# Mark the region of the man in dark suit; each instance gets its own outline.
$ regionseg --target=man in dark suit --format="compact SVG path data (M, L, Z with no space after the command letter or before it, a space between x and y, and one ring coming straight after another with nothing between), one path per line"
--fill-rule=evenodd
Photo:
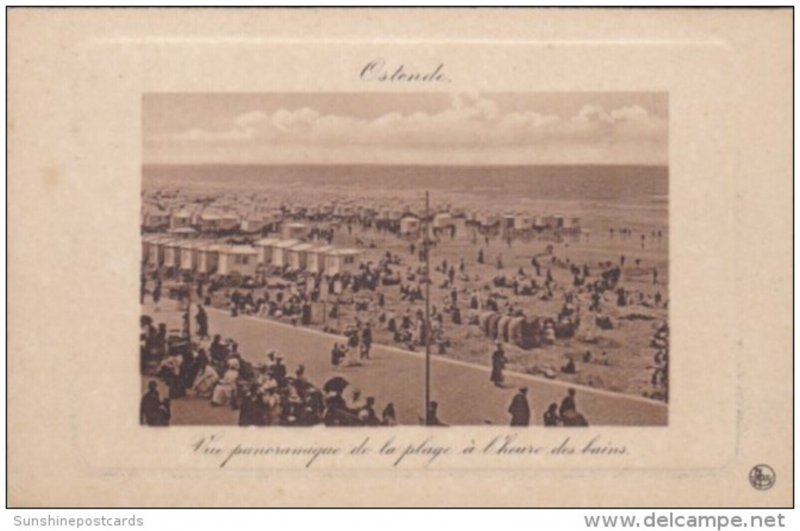
M527 397L527 387L522 387L513 398L508 410L511 415L511 419L510 426L529 426L531 413Z
M573 425L578 415L575 399L576 392L574 388L569 388L567 396L562 401L559 410L559 416L565 426Z
M490 380L498 387L502 387L503 379L503 370L507 360L501 342L497 342L497 348L492 356L492 370Z
M427 413L427 417L425 420L425 424L428 426L448 426L444 423L438 418L438 402L434 401L431 401Z
M202 305L198 303L197 308L196 320L197 324L197 334L198 338L205 339L209 337L208 330L208 319L207 314Z
M140 423L144 425L159 425L159 410L161 407L161 402L157 388L157 383L155 380L151 380L148 384L148 391L142 396L140 407Z

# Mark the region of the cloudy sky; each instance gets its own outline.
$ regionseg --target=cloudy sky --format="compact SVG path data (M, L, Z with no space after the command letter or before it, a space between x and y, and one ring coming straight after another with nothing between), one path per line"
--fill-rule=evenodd
M397 164L636 164L667 165L668 129L668 97L666 93L615 93L499 93L469 94L423 93L280 93L258 94L146 94L143 98L144 163L341 164L374 163Z

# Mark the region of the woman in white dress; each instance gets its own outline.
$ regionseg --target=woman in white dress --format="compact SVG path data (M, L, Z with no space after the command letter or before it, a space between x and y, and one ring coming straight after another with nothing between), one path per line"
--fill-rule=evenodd
M219 380L219 375L212 365L210 363L206 363L204 367L195 380L192 389L197 397L206 398L210 398L214 389L214 387Z
M211 405L216 406L224 406L230 404L235 404L237 384L239 373L239 363L237 359L230 359L228 362L228 369L214 389L212 396Z
M268 389L263 398L265 406L265 425L278 425L280 421L281 413L280 400L276 392L274 387Z

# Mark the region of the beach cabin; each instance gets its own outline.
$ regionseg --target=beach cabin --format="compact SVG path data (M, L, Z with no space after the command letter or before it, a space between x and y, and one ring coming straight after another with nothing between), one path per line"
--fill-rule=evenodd
M537 229L542 229L546 228L545 216L539 214L534 216L533 215L532 226Z
M169 228L170 223L170 215L168 212L160 210L146 210L143 216L142 226L149 230L156 230Z
M399 231L401 235L411 236L415 236L419 233L420 229L420 220L414 217L405 217L400 220L400 227Z
M573 230L580 230L580 217L564 217L563 220L563 225L562 225L564 229Z
M230 213L225 213L220 216L220 230L226 231L230 231L239 228L240 223L239 218L235 213L229 212Z
M287 254L288 249L300 243L299 240L293 239L286 240L281 240L270 247L272 248L271 265L278 267L282 267L288 263Z
M216 213L209 212L205 212L200 214L197 224L202 232L211 232L219 230L220 224L220 214Z
M271 232L277 229L283 218L283 213L279 210L272 209L265 213L260 216L264 223L264 228Z
M244 276L254 276L256 271L256 257L257 253L254 248L246 245L228 245L219 247L219 254L218 273L222 275L240 274Z
M165 236L149 234L142 235L142 262L157 266L157 257L158 251L157 244L159 240L163 240ZM150 260L152 256L153 261Z
M306 269L310 272L315 273L319 273L324 271L325 254L333 250L335 246L327 245L310 248L306 253Z
M185 241L179 244L178 247L180 251L180 269L188 271L196 271L199 269L200 253L202 249L209 246L211 242L194 240L192 241Z
M153 235L143 234L141 237L141 246L142 244L141 253L141 259L142 263L146 263L149 261L150 249L150 243L153 239Z
M502 224L504 229L513 229L514 227L516 216L515 214L504 214L502 217Z
M525 215L516 215L514 219L513 226L513 230L524 231L529 230L533 225L533 221L531 216Z
M240 231L246 233L254 234L262 231L267 225L267 221L260 217L249 217L242 220L240 226Z
M182 242L179 240L171 240L164 243L163 250L163 265L166 267L180 267L181 261L180 246Z
M478 214L477 220L480 225L485 228L489 228L495 226L501 222L499 216L485 213Z
M306 238L309 232L309 226L305 223L285 223L281 229L281 235L283 239L290 240L300 240Z
M160 267L164 262L165 244L172 241L175 238L171 236L159 236L152 240L150 243L149 264Z
M325 254L325 273L331 275L356 272L360 263L360 259L363 254L361 250L348 248L346 249L333 249Z
M439 213L434 216L432 224L434 229L442 229L450 227L454 225L454 221L452 216L448 213Z
M351 217L354 213L354 207L350 205L342 204L336 206L334 209L334 215L343 218Z
M399 228L399 224L402 217L402 213L396 210L386 208L380 210L377 214L376 222L380 225L391 230L396 230Z
M268 265L271 263L273 246L281 240L274 238L264 238L255 242L254 246L255 246L257 253L257 264Z
M196 270L198 273L211 274L217 272L219 261L219 245L208 243L209 244L197 248L197 265Z
M544 215L543 218L543 228L554 229L558 227L558 220L559 216L551 215ZM563 219L563 215L561 218Z
M173 238L162 236L158 236L153 238L152 238L147 241L148 253L147 252L148 257L147 262L149 265L158 267L164 262L164 243L171 240Z
M170 230L174 231L177 229L182 229L191 228L192 217L191 213L185 210L180 210L172 214L170 220Z
M291 247L286 250L287 256L287 262L292 270L298 270L306 268L308 250L314 247L314 244L308 243L300 243Z
M179 254L180 269L190 271L194 269L194 261L192 257L193 246L198 243L195 241L182 241L177 246L177 251Z
M140 259L143 264L147 263L149 258L149 253L150 247L148 239L146 236L143 236L141 240L142 245Z
M223 213L203 212L199 218L199 222L200 230L205 232L229 231L238 228L239 224L238 218L235 214L229 213Z

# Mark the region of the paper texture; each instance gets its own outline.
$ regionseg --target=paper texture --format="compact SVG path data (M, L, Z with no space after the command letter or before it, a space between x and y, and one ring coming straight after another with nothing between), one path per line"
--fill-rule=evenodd
M790 10L335 10L13 9L9 11L8 100L9 347L8 354L9 505L24 506L788 506L792 491L792 302L791 297L792 23ZM136 419L143 386L137 359L138 294L141 252L142 165L153 151L144 141L149 97L194 94L384 93L557 94L562 93L661 94L668 107L669 299L670 358L667 418L631 426L594 426L578 431L471 424L435 429L406 425L385 430L217 426L142 427ZM363 67L378 58L423 69L442 65L447 79L403 83L362 79ZM282 446L322 449L310 467L308 455L230 455L232 449ZM542 448L537 453L499 454L483 450L494 438L510 436L522 446ZM387 443L401 451L424 444L447 454L412 453L399 464L379 450ZM763 490L752 487L751 470L765 464L774 472L774 485ZM591 442L625 451L598 454L581 451ZM534 404L538 419L545 404Z

